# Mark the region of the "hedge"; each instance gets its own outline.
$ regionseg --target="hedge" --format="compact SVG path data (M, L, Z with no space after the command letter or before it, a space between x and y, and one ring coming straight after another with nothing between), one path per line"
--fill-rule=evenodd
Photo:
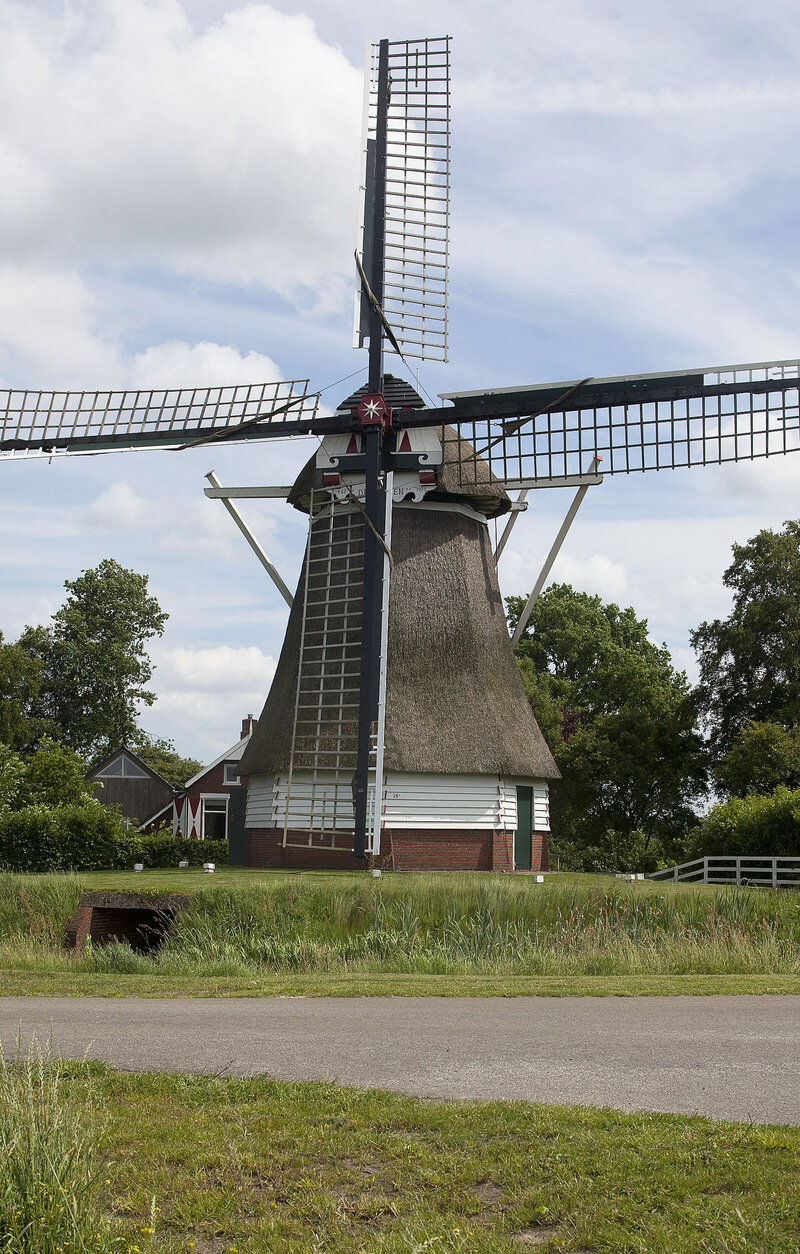
M54 807L35 805L5 814L0 819L0 870L20 872L74 871L132 869L135 862L142 862L147 867L175 867L182 859L196 866L210 860L224 866L228 861L228 845L223 841L200 842L174 838L168 834L159 833L149 836L124 829L116 810L91 800L84 803Z
M701 823L693 840L693 849L690 856L733 855L768 857L783 856L800 856L800 789L793 791L781 785L770 795L751 795L744 798L732 798L713 807Z

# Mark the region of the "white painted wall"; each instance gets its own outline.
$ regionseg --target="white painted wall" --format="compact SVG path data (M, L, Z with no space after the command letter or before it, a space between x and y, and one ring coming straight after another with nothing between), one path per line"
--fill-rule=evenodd
M461 829L515 830L517 821L516 784L534 786L534 830L549 831L549 793L546 781L526 779L503 779L497 776L428 774L403 774L388 772L384 792L384 826L395 830L421 828L446 830ZM289 828L303 831L312 825L317 831L346 830L353 824L351 777L348 773L319 772L314 782L311 772L296 772L293 777L289 813ZM246 823L247 828L283 828L286 805L287 776L251 776L247 798Z

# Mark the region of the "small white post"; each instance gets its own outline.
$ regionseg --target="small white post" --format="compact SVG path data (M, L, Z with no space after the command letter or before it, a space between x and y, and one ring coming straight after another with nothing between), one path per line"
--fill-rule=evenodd
M741 885L742 880L741 871L741 857L736 857L736 881L737 885Z
M778 886L778 865L777 858L772 858L772 885L775 890Z
M703 883L707 884L709 881L709 859L706 855L703 860Z

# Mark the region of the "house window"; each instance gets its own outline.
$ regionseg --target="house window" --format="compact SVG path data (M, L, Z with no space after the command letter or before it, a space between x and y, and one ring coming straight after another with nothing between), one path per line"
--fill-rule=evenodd
M241 782L237 773L238 769L237 765L233 764L226 764L224 768L224 784L229 785L237 785Z
M97 773L96 778L148 778L147 772L139 767L127 757L121 756Z
M203 798L202 840L225 840L227 836L227 798Z

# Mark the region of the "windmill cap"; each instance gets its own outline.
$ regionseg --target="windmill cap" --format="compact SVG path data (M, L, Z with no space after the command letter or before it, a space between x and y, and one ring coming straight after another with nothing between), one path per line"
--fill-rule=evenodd
M510 511L511 501L501 482L493 475L487 462L476 454L471 444L462 438L454 427L435 428L443 445L443 463L436 468L436 487L425 498L431 500L466 502L489 519ZM316 466L316 456L312 456L300 472L288 496L289 503L299 510L309 513L311 492L323 489L322 471ZM383 395L391 409L427 409L425 403L412 387L402 380L386 375L383 384ZM368 390L367 384L337 406L337 414L356 410L362 397Z

